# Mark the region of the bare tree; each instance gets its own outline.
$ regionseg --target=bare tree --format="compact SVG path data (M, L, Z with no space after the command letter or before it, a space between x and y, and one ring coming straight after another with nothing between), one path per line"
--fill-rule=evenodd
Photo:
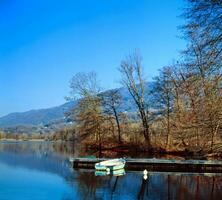
M70 83L71 93L70 91L71 97L72 98L77 98L75 99L81 98L94 97L98 95L101 91L101 87L99 86L99 82L97 76L97 75L93 70L92 72L86 73L80 72L74 75L71 80Z
M121 136L120 119L119 109L121 102L121 96L118 90L119 89L113 89L115 90L110 90L101 94L101 98L102 98L104 112L110 116L113 116L116 122L118 133L118 141L120 145L122 142Z
M121 62L120 70L122 77L122 84L127 88L135 103L137 107L141 121L142 121L143 131L143 135L149 149L152 149L151 145L150 134L149 122L148 115L148 106L145 98L147 85L145 80L143 76L142 67L142 62L141 64L142 59L140 55L138 53L134 53L134 54L129 55L126 59Z
M156 110L155 114L157 115L157 118L161 118L166 119L166 128L167 132L166 143L166 149L168 149L169 148L171 131L170 119L170 115L172 111L174 103L174 86L172 77L172 69L169 65L169 67L164 67L164 68L160 70L160 74L154 78L154 85L152 88L151 93L153 97L153 99Z
M222 4L221 0L187 0L188 3L184 13L183 12L183 17L185 18L187 23L182 27L185 34L184 35L186 39L191 40L195 37L198 42L203 55L207 55L208 59L206 62L211 63L211 66L216 66L221 67L222 57ZM191 46L194 44L193 41L189 41Z
M99 147L101 150L102 140L102 127L104 119L102 112L102 104L101 99L99 96L101 89L95 72L88 73L78 73L75 75L73 77L70 84L71 92L71 97L75 98L79 98L78 105L73 108L68 115L73 118L76 123L76 127L82 139L90 138L94 135L95 141L99 143Z
M183 27L184 35L188 42L187 48L184 52L184 67L183 71L185 75L184 82L184 95L188 100L188 105L191 105L192 111L195 121L196 130L202 130L202 136L207 137L209 134L211 139L207 138L208 141L211 140L210 150L213 151L214 141L217 134L221 126L221 104L222 96L221 98L222 70L222 4L221 0L187 0L188 4L183 15L187 22Z

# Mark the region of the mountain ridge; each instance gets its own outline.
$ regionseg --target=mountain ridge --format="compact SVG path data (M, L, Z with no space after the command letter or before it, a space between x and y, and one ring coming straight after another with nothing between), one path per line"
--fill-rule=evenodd
M25 125L32 125L36 126L37 125L46 124L59 119L63 118L65 113L66 112L74 106L75 106L76 101L72 101L63 104L59 106L55 106L50 108L37 109L33 109L28 111L22 112L16 112L10 113L7 115L0 117L0 128L10 127L14 126Z
M63 104L59 106L55 106L50 108L37 109L33 109L28 111L22 112L16 112L10 113L7 115L0 117L0 129L6 130L9 132L13 133L13 130L19 131L17 130L20 129L24 130L24 127L29 127L27 128L33 127L37 130L41 129L41 131L45 132L45 128L47 127L48 129L52 130L70 123L70 120L66 119L64 114L72 108L74 108L78 101L78 99L76 100L70 101ZM122 87L123 88L117 88L117 89L122 97L122 101L121 105L119 109L120 112L128 112L128 114L133 114L130 116L134 117L136 108L131 96L128 90L127 89ZM103 94L111 90L107 90L103 92L102 91ZM151 86L152 88L152 81L151 84L149 82L149 87Z

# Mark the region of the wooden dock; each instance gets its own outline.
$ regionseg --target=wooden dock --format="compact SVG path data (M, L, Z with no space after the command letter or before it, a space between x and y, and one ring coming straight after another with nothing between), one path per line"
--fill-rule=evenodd
M126 170L142 170L146 169L150 171L169 172L188 172L207 173L222 173L222 161L199 160L184 160L162 159L158 159L152 158L154 159L127 158L126 161L126 167L125 165ZM107 160L107 158L70 158L70 162L72 163L73 168L81 168L90 169L94 168L95 163Z

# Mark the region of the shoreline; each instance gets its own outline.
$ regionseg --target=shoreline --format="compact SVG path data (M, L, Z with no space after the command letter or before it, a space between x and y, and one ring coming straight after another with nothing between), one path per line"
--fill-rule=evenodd
M194 152L184 151L165 151L161 149L156 149L150 152L148 150L141 148L135 148L134 151L136 154L145 155L143 157L139 156L139 158L146 158L152 156L156 157L171 158L171 157L175 159L175 158L179 160L183 159L208 160L222 160L222 154L220 153L211 153L199 154ZM106 152L106 151L118 153L122 154L124 156L130 156L131 158L132 153L132 149L133 148L128 145L122 145L120 146L116 145L118 146L109 147L105 147L101 149L101 152ZM0 143L3 142L52 142L65 143L70 141L58 141L54 140L36 139L15 139L9 138L11 139L2 138L1 140L0 138ZM86 148L86 152L90 151L99 152L99 150L97 146L90 146L86 145L85 150ZM147 156L145 156L146 153Z
M28 141L35 142L39 142L42 141L40 142L46 141L48 140L42 139L17 139L19 140L15 139L7 139L3 138L5 139L0 139L0 143L1 141L5 142L3 141L8 142L23 142Z

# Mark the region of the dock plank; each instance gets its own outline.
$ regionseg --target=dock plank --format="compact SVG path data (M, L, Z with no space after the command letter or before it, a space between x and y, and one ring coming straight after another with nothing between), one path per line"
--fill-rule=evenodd
M139 170L146 169L152 171L180 172L184 172L215 173L222 173L222 161L200 160L175 160L171 159L141 158L126 158L126 167L124 168L131 170ZM73 168L94 168L95 163L103 161L108 160L108 158L70 158L70 162L72 163Z

